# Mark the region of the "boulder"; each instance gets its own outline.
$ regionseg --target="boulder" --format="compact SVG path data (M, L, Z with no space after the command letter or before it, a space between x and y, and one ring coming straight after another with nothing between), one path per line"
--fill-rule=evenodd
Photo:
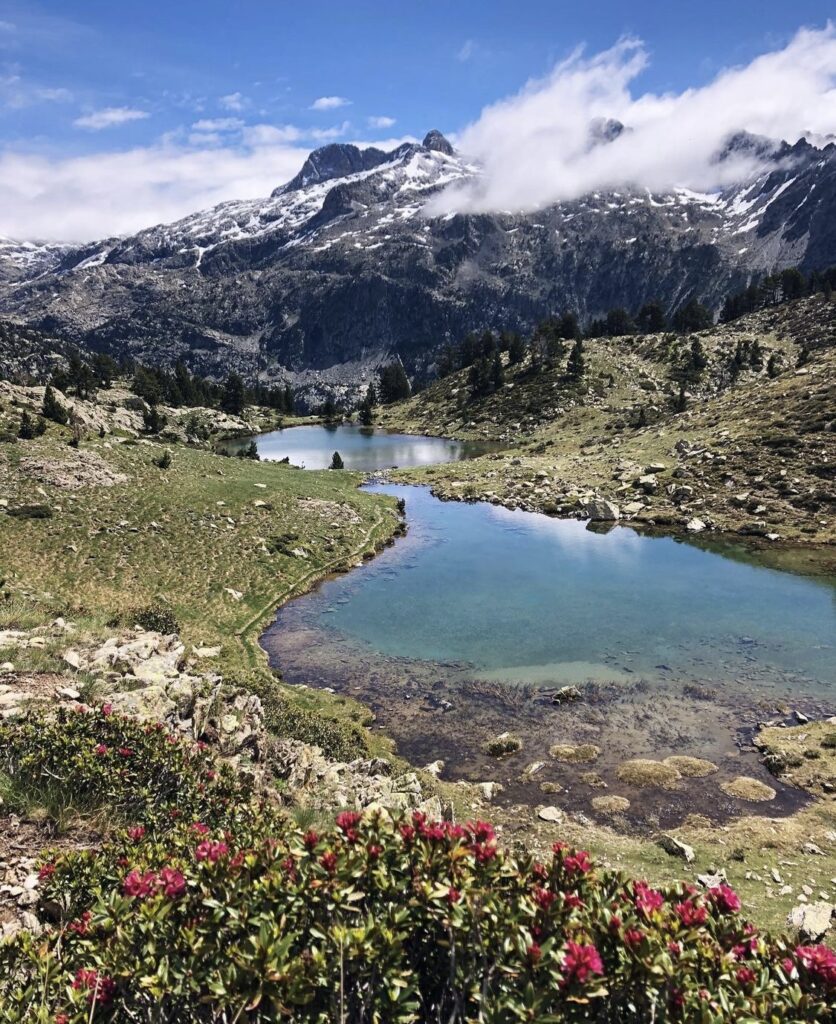
M821 901L815 903L798 905L793 908L787 918L787 923L790 928L795 929L803 940L817 942L823 938L830 929L836 907L830 903Z
M696 858L692 847L673 836L663 834L658 841L658 845L670 855L682 859L687 863L691 863Z
M593 498L583 504L581 510L584 517L594 521L617 521L620 517L620 512L618 506L602 498Z

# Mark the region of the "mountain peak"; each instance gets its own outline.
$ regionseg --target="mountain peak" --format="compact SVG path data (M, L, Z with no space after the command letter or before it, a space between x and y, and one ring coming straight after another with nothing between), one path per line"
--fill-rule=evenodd
M452 145L440 131L433 129L427 133L422 142L422 146L426 149L443 153L449 156L454 155L454 150Z
M364 171L371 170L383 163L389 155L374 147L361 149L352 144L338 143L331 143L310 153L297 175L289 182L275 191L274 196L332 179L344 177Z

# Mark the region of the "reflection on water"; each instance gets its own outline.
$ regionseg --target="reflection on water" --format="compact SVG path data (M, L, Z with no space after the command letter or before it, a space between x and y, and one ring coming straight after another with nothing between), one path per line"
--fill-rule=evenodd
M379 489L406 499L409 535L368 566L326 584L294 605L294 614L386 655L442 662L466 661L492 678L559 682L576 673L580 663L590 666L590 676L602 671L640 673L645 678L693 677L734 686L734 676L748 677L755 667L762 678L807 685L819 692L829 692L836 668L836 610L833 579L808 579L733 560L672 539L642 536L625 527L603 534L586 530L581 523L480 504L442 503L421 488L386 486Z
M367 472L398 467L418 466L457 461L479 454L495 446L473 442L464 442L434 437L393 433L379 428L368 428L349 424L329 426L315 425L294 427L236 440L230 447L234 451L247 446L252 439L257 442L260 458L278 461L288 457L292 464L309 469L324 469L329 468L334 451L338 451L346 469Z

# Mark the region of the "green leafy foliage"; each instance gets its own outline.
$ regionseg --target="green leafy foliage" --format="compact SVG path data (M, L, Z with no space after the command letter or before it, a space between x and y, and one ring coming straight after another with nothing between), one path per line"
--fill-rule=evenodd
M41 866L43 903L54 920L38 939L24 933L0 948L0 1002L4 1021L71 1024L141 1020L185 1024L214 1021L373 1022L623 1022L834 1021L836 954L822 946L797 946L759 932L741 917L738 896L724 884L702 891L683 884L658 889L594 865L587 854L557 843L546 859L502 851L490 824L434 822L417 812L405 819L378 809L342 812L327 832L304 831L252 796L243 783L192 744L101 710L0 725L4 766L15 773L61 772L68 783L107 799L132 821L98 851L66 854ZM131 744L132 757L118 754L120 743Z

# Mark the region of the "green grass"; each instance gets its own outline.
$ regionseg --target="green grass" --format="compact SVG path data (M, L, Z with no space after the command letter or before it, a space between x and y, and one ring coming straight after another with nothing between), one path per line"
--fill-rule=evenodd
M26 520L3 516L0 541L0 628L33 628L62 615L76 627L77 635L53 638L41 649L6 649L0 656L20 669L63 671L60 655L66 648L109 636L117 626L130 625L137 610L153 605L172 611L186 646L221 646L221 655L202 664L229 680L264 689L276 684L257 638L280 603L312 586L322 575L349 567L390 538L397 524L394 500L360 491L356 473L300 471L280 464L222 457L203 450L174 445L172 467L162 471L152 463L164 446L143 441L119 444L93 440L81 444L130 478L128 484L67 490L25 479L16 468L22 456L73 458L62 429L51 426L47 435L36 441L0 446L0 493L11 505L38 500L53 507L52 519ZM364 717L356 705L322 694L306 695L303 705L352 722ZM297 535L293 546L304 549L306 558L284 553L269 543L271 536ZM240 601L228 593L227 587L242 594Z

